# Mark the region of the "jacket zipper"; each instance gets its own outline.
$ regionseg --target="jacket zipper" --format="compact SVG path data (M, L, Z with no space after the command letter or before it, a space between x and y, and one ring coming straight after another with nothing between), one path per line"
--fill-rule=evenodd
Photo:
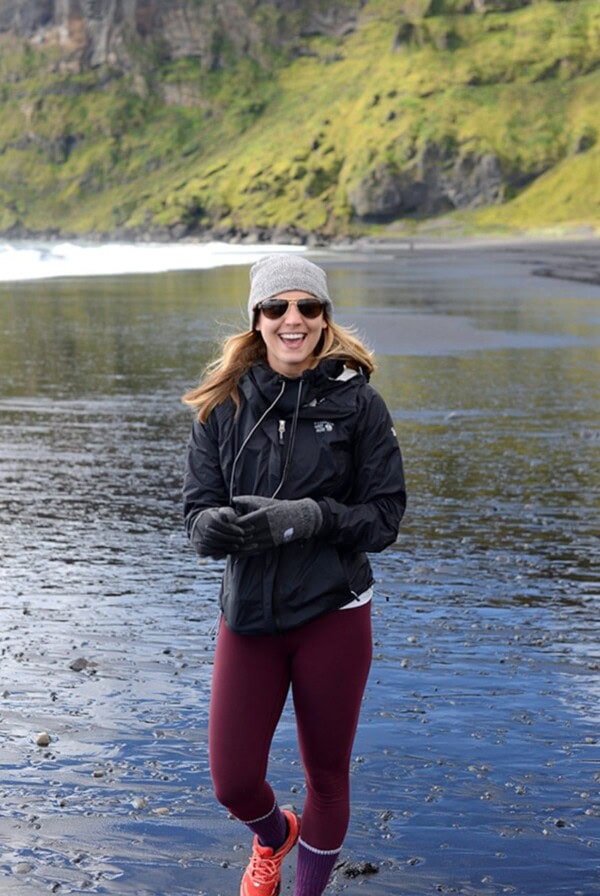
M273 585L272 608L273 620L276 630L279 630L279 615L280 597L279 588L277 580L277 571L276 571ZM285 461L285 440L286 422L283 418L278 421L278 439L280 451L280 462L282 471Z
M278 477L280 482L284 472L285 460L285 442L286 422L283 418L278 421L278 440L280 456L280 468ZM274 493L277 494L278 488Z

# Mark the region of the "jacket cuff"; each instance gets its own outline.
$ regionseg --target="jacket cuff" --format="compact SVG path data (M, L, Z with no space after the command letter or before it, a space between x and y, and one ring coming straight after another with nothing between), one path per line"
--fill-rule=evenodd
M318 536L326 539L333 529L333 516L326 500L322 499L316 501L322 515L322 524L318 532Z

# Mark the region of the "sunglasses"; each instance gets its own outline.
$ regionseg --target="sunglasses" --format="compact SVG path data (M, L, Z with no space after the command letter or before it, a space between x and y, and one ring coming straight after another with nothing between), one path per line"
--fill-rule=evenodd
M313 298L302 298L298 300L288 300L280 298L272 298L259 303L256 307L256 310L262 312L265 317L271 320L275 320L284 316L287 312L290 305L295 305L302 316L308 319L316 319L323 312L325 305L319 299Z

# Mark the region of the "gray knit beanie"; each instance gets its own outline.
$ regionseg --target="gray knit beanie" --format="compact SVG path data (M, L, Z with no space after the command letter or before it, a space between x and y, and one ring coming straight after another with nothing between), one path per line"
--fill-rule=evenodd
M250 271L250 291L248 303L248 311L251 327L253 323L254 309L258 303L286 291L301 290L311 294L325 303L328 316L332 318L333 306L328 290L326 272L318 266L300 255L290 254L274 254L262 258L253 265Z

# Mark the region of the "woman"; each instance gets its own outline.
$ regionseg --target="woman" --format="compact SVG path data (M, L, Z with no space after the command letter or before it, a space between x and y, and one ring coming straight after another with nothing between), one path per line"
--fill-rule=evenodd
M294 896L320 896L325 889L348 826L350 755L371 659L370 606L373 578L365 551L381 551L395 540L405 504L402 462L392 422L382 399L367 383L374 366L370 352L351 333L335 324L324 270L299 255L271 255L251 267L248 309L251 330L227 339L222 355L201 385L183 398L197 413L189 445L184 488L185 525L198 555L227 559L220 597L221 617L216 649L209 726L210 771L218 800L254 832L252 855L241 882L240 896L276 896L280 891L282 861L299 840ZM301 822L293 811L280 809L266 776L269 748L290 686L292 690L307 791Z

